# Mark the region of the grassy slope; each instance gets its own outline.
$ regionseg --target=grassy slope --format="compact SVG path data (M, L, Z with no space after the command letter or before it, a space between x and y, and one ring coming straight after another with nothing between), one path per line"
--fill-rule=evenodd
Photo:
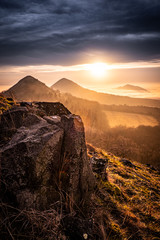
M107 170L108 180L102 180L101 176L96 174L98 181L98 190L93 199L95 203L97 214L101 214L101 222L100 227L102 230L104 239L114 240L122 239L129 240L136 240L140 239L149 240L153 239L157 240L160 235L160 174L154 168L135 162L130 162L129 166L122 162L121 159L111 154L108 154L102 150L94 148L93 151L88 150L89 157L108 158L108 166Z

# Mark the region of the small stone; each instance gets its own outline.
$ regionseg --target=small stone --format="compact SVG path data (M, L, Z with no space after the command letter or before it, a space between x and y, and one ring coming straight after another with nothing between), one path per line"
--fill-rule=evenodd
M122 161L123 165L133 168L137 167L130 161L127 159L123 158L121 159L120 160L121 163Z
M88 239L88 234L86 233L84 233L83 236L84 239Z

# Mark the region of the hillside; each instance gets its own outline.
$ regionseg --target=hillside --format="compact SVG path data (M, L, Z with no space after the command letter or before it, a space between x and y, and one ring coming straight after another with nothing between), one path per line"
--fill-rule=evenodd
M56 90L56 89L60 91L61 92L66 92L71 94L74 96L94 101L97 101L102 104L113 105L111 104L119 105L123 105L125 104L129 106L138 106L138 105L154 107L160 107L160 101L156 100L149 99L135 98L128 97L124 96L112 95L113 94L102 93L87 89L82 87L70 80L63 78L51 86L52 89Z
M54 101L57 99L57 95L55 91L52 90L43 83L37 79L31 76L26 76L4 93L4 95L8 97L12 97L17 100L20 101L40 101L44 99L47 101Z
M58 101L65 105L69 110L69 111L81 116L84 123L85 129L86 139L96 147L100 147L115 154L120 157L127 157L142 163L148 163L160 169L160 125L160 108L147 107L143 106L111 105L103 105L97 102L79 98L67 93L61 93L57 90L55 91L49 88L39 81L33 78L29 81L28 76L12 87L15 91L14 96L16 96L16 101L23 99L26 101L45 101L49 102ZM0 107L0 111L3 111L4 105L3 100ZM74 83L74 89L78 88L80 87ZM67 82L65 78L62 82ZM22 92L24 93L22 97ZM69 81L69 83L73 83Z
M122 90L126 90L140 92L150 92L148 90L141 87L129 84L125 84L127 85L121 86L115 89Z
M63 93L58 92L60 91L54 90L53 90L45 85L45 84L34 78L30 76L26 76L26 77L22 79L16 84L7 91L2 94L3 95L7 97L12 97L17 101L25 101L29 102L34 101L40 101L44 102L44 101L48 102L59 101L65 105L70 111L81 116L84 122L86 128L88 127L92 128L101 129L103 122L103 127L107 127L107 123L105 115L100 104L94 101L91 101L75 97L69 94ZM85 104L85 108L84 110L84 106Z
M72 81L68 79L64 78L61 79L51 86L51 89L57 89L61 91L61 92L65 92L70 93L73 91L77 91L77 92L81 90L82 92L82 87L79 86L79 85Z
M40 102L31 104L25 103L13 105L1 115L0 129L2 133L0 141L1 150L0 207L0 234L2 239L31 240L37 240L41 239L46 240L81 240L85 239L94 240L152 240L150 239L158 240L160 232L160 208L159 204L160 198L160 174L155 168L150 165L141 164L125 158L121 158L85 143L83 122L80 117L70 113L63 104L57 103ZM6 105L8 109L8 101Z
M145 165L123 158L117 157L111 153L107 153L101 149L97 149L88 143L88 155L95 165L95 174L98 181L98 189L93 199L96 208L96 212L99 217L101 214L101 220L99 224L103 232L103 239L114 240L124 240L128 239L135 240L152 240L150 239L158 240L160 235L160 207L159 203L160 199L160 173L150 165ZM96 163L103 167L102 161L105 157L108 162L106 171L108 180L106 180L103 175L97 169Z

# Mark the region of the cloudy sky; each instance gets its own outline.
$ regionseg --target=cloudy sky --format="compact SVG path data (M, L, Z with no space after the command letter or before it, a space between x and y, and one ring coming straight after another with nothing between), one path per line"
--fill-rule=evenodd
M146 79L146 81L159 82L160 66L160 0L93 0L44 0L1 0L0 4L0 81L1 85L9 85L15 82L18 78L30 73L44 79L45 76L47 85L62 76L76 77L78 81L84 83L84 78L86 70L83 66L97 62L102 62L111 65L115 72L109 73L106 79L110 77L110 81L117 81L117 77L123 70L118 70L120 66L130 63L132 76L130 81L133 81L133 68L136 77ZM126 72L128 80L128 67ZM122 74L125 75L125 69ZM74 74L77 70L77 75Z

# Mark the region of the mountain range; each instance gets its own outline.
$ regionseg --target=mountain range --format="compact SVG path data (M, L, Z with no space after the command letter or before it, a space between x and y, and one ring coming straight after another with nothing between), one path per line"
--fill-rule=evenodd
M99 103L109 105L119 105L138 106L138 105L145 106L156 107L160 107L160 101L156 100L139 98L133 98L125 96L120 96L111 94L103 93L98 92L84 88L80 86L74 82L65 78L62 78L50 87L54 90L59 90L60 92L64 92L72 94L74 96L81 98L99 102Z
M96 101L100 103L100 104L113 105L119 105L138 106L160 107L160 101L151 99L133 98L125 96L120 96L111 94L103 93L98 92L84 88L72 81L65 78L61 79L51 86L51 88L48 87L37 79L31 76L26 76L13 86L11 88L4 92L4 95L8 97L14 97L16 100L21 101L53 101L60 100L61 96L65 93L69 93L73 96L80 98L85 99L92 101ZM61 93L58 92L60 91Z

